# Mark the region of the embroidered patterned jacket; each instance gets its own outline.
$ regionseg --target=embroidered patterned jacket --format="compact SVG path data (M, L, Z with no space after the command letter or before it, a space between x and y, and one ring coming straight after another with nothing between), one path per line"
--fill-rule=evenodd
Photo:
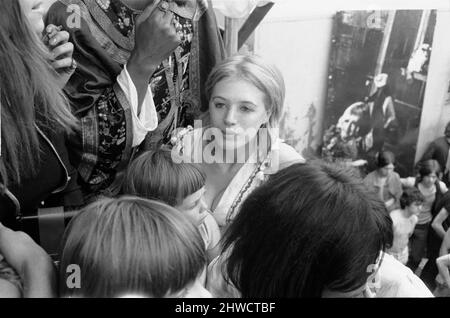
M81 119L83 133L71 142L72 158L80 173L82 185L85 191L110 195L117 194L120 188L120 175L127 166L132 156L132 125L130 104L116 80L126 63L134 46L134 23L139 13L122 4L119 0L112 0L101 8L95 0L62 0L54 3L49 10L46 23L60 25L70 33L70 40L74 45L74 57L78 65L65 90L75 114ZM191 124L207 106L206 100L201 93L207 76L216 62L224 57L224 50L213 12L206 7L207 3L201 0L187 0L186 6L178 7L173 3L176 21L182 26L182 42L169 59L164 61L152 77L150 83L158 116L159 124L156 130L148 134L144 145L146 149L167 142L173 129Z

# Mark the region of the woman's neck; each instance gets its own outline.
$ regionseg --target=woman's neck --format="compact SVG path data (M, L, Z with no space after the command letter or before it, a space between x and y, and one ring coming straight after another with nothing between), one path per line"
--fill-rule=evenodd
M216 170L225 175L233 175L241 168L244 163L216 163L218 162L214 163L213 164Z

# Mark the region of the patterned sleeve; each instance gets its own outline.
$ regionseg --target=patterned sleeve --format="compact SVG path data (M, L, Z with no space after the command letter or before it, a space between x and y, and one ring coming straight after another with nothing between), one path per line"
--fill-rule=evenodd
M88 12L82 1L70 1L78 6L76 11L70 11L66 1L56 1L49 10L47 17L47 24L61 25L70 35L70 40L74 45L73 57L77 62L77 68L64 89L70 103L73 113L81 120L81 129L78 133L71 136L68 147L71 155L72 164L78 168L82 186L88 192L102 192L106 194L116 194L119 188L114 182L117 174L125 168L131 156L132 148L132 123L130 105L121 87L117 84L116 79L123 67L112 58L94 37L88 23Z

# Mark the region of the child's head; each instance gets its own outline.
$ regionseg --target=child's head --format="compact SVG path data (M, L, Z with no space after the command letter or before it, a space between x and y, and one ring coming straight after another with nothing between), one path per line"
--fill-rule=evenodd
M62 297L120 297L126 295L140 295L146 297L181 297L188 295L199 297L209 294L201 286L199 278L206 266L206 254L203 241L196 227L179 211L160 202L134 197L123 197L118 199L103 199L84 208L71 222L64 235L60 271L60 289ZM70 288L69 280L72 273L69 269L71 264L79 266L80 278L80 288Z
M422 204L424 200L424 198L420 191L415 187L408 187L403 189L403 193L400 199L400 205L402 209L404 209L408 208L412 213L412 214L416 214L416 215L420 213L420 207Z
M149 199L160 200L180 210L188 215L196 224L201 222L205 215L205 208L203 197L206 176L198 167L192 164L182 162L176 164L172 159L172 153L170 149L166 148L161 148L154 151L147 151L133 161L128 170L124 185L124 194L140 196Z
M376 159L377 168L380 174L381 175L386 177L394 170L395 158L394 154L392 152L388 151L383 151L378 154Z
M439 174L441 170L439 163L435 160L431 159L421 162L419 165L420 182L427 187L429 187L433 185L439 178Z
M345 168L322 164L295 164L272 175L266 183L254 190L244 202L239 213L225 234L224 249L231 252L226 267L228 276L244 297L319 297L324 296L351 297L362 296L372 271L376 266L380 252L391 245L393 236L392 222L382 201L373 193L366 188L360 179L352 176L352 172Z

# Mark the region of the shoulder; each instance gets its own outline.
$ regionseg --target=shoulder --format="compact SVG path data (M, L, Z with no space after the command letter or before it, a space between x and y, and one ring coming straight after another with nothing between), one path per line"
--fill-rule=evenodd
M377 297L433 297L433 295L429 289L425 285L410 269L398 261L392 256L388 254L385 254L379 270L380 288L377 293Z
M418 216L417 215L413 215L412 217L411 215L411 221L414 225L415 224L418 222Z
M401 211L402 210L397 209L390 212L390 214L391 218L396 217L399 215L400 215Z
M445 183L441 181L439 181L439 186L442 193L444 193L448 191L448 189Z
M280 170L289 166L296 163L305 163L306 161L293 147L283 142L280 142L278 146L278 152L279 158Z
M210 241L211 242L208 242L214 246L219 242L220 238L220 230L216 220L215 219L209 212L207 212L207 216L204 218L203 223L205 227Z
M408 187L413 187L415 186L416 178L414 177L408 177L406 178L401 178L400 180L403 186Z
M208 266L207 272L207 276L206 289L211 293L213 297L218 298L240 298L240 293L234 285L228 279L223 276L225 275L224 271L226 264L226 259L228 258L228 254L229 253L225 252L214 259Z
M368 184L372 183L375 179L375 175L376 171L373 171L371 172L365 176L363 180L364 182L364 183Z

